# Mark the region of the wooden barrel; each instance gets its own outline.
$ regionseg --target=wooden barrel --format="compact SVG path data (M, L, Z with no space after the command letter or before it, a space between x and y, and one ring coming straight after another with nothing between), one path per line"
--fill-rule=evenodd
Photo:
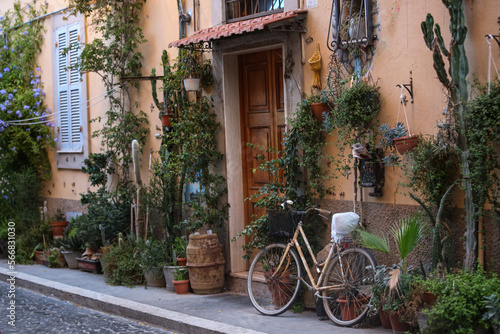
M222 292L224 286L225 262L222 246L218 238L217 234L204 234L196 235L192 234L189 238L189 242L186 250L187 256L187 265L189 272L189 278L191 287L196 294L209 294Z

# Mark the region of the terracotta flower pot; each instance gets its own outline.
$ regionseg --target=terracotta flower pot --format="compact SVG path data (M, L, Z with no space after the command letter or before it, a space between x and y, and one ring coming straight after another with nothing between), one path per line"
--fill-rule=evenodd
M410 324L405 322L401 322L398 315L396 314L390 314L389 316L391 325L393 330L393 333L398 334L402 334L406 332L411 330L411 326Z
M395 145L399 153L399 154L403 154L412 150L418 145L418 136L412 135L414 136L409 136L401 137L393 139Z
M379 315L381 322L382 327L386 329L390 329L392 328L389 315L387 312L381 309L379 309Z
M281 276L280 280L271 279L272 274L274 273L274 269L263 273L268 284L268 288L271 293L272 299L277 308L283 307L290 299L292 297L293 285L295 283L294 279L289 276L293 273L289 270L285 271Z
M430 308L435 304L437 300L437 296L430 292L424 292L421 297L421 300Z
M321 122L323 121L323 117L322 115L326 108L326 106L324 103L318 102L320 103L311 103L311 109L313 114L317 121Z
M165 114L167 115L162 115L161 118L162 123L162 127L170 127L171 125L171 115Z
M343 297L337 299L337 301L340 305L341 315L343 321L349 321L354 319L359 315L357 314L356 313L356 304L359 308L360 304L365 304L369 300L364 296L360 296L356 301L350 300L348 302L347 298Z
M177 257L176 260L177 258L177 262L178 266L186 266L187 262L187 258L183 258Z
M68 222L66 221L58 221L56 222L50 222L50 224L52 227L52 229L53 237L57 239L58 238L62 238L64 229L68 224Z
M187 294L189 291L189 278L188 280L178 281L173 280L172 282L174 286L175 292L178 294Z

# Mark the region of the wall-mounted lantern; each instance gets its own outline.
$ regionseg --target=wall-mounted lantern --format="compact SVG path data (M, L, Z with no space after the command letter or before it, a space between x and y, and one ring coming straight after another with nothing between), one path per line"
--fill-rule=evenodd
M332 0L332 6L327 45L330 50L334 52L339 49L343 50L358 47L365 47L372 44L374 39L372 17L372 4L371 0Z

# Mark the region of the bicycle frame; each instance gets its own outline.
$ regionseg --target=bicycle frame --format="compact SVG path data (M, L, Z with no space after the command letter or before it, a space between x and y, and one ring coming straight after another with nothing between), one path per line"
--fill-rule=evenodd
M342 278L345 279L344 271L341 254L338 250L338 245L334 242L325 261L320 267L318 261L314 255L304 231L302 227L302 221L300 221L292 239L287 245L286 249L275 272L272 276L279 272L289 252L291 247L295 247L300 257L308 276L312 286L307 283L302 277L295 277L300 280L311 290L318 292L326 290L339 290L344 287L340 285L336 285L320 287L319 283L323 281L324 272L321 267L327 268L333 254L334 248L336 248L341 270ZM317 282L313 277L298 240L299 232L302 237L306 245L307 249L313 260L315 267L321 272Z

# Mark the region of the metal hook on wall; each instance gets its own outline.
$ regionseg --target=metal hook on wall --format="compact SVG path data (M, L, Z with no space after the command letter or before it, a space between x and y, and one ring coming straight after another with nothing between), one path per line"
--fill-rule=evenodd
M414 103L413 86L412 71L410 71L410 83L408 84L401 84L395 85L400 88L404 88L407 90L411 97L411 103ZM405 106L407 102L406 96L403 96L401 99L401 104L402 102Z

